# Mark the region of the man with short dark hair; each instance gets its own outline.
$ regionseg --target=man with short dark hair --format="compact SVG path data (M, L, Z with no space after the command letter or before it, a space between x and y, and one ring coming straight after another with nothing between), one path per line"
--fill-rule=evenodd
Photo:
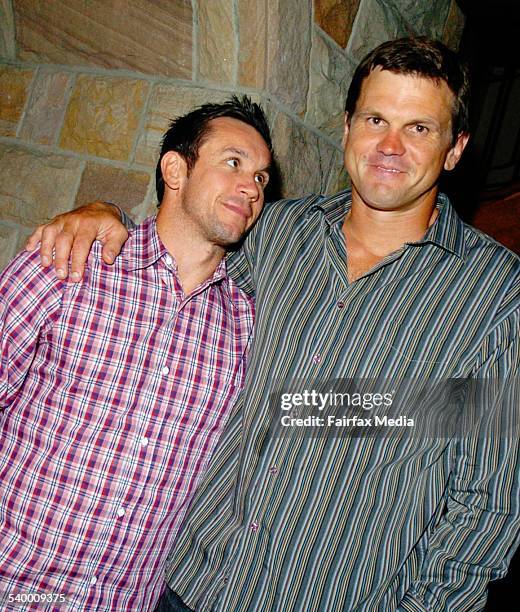
M164 586L163 569L167 553L174 541L189 503L243 383L254 318L254 301L228 277L223 254L247 232L261 212L273 154L264 112L246 97L219 104L205 105L173 121L164 139L158 167L160 203L159 213L135 228L115 266L107 266L96 248L89 260L83 284L68 285L40 266L35 254L23 253L0 276L0 609L35 604L55 610L58 604L73 610L152 610Z
M392 41L379 46L359 65L348 96L344 138L346 166L353 188L330 197L318 195L271 204L246 240L242 252L229 259L229 272L255 293L257 305L255 336L243 397L243 409L233 411L206 476L193 501L181 535L167 562L168 590L163 596L160 609L295 611L472 611L484 608L488 581L503 576L518 542L520 506L518 430L476 435L483 423L468 416L475 381L512 381L519 371L520 263L515 255L460 220L446 197L437 191L440 173L455 168L467 143L467 75L454 54L440 44L423 38ZM335 381L342 379L445 381L451 379L468 381L454 396L470 428L421 436L391 434L320 435L317 424L307 435L274 435L271 401L289 381ZM294 428L306 426L299 412L305 396L302 392L294 397ZM491 393L483 415L500 415L500 396ZM111 214L84 229L91 240ZM46 231L53 236L65 219Z

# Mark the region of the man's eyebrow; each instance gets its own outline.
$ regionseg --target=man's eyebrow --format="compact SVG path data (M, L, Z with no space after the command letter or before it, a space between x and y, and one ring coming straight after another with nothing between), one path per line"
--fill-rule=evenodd
M439 127L441 125L439 121L431 117L425 116L421 117L419 116L409 122L411 124L420 124L433 125Z
M353 115L368 116L382 116L382 112L369 108L364 108L366 109L355 110L353 114Z
M249 159L249 157L248 153L244 150L239 148L233 147L229 146L231 147L226 147L223 151L226 153L233 153L242 157Z
M406 122L406 125L421 124L430 125L440 127L439 121L435 118L428 115L421 116L417 115L419 116L414 117ZM354 114L361 117L377 117L382 119L386 118L384 112L369 108L366 108L355 112Z

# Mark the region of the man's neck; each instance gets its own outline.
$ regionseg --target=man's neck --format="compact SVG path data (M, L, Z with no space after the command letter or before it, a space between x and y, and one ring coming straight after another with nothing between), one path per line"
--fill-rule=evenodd
M384 211L368 207L357 198L353 197L351 209L343 224L343 230L345 237L347 249L348 278L350 283L363 275L375 266L388 255L400 249L405 243L414 242L420 240L437 217L438 213L433 202L430 206L404 210Z
M181 223L172 221L172 215L162 214L160 210L157 220L157 230L159 237L168 251L175 259L177 266L177 273L185 295L189 294L199 285L211 277L225 254L225 249L214 245L210 245L199 238L195 233Z

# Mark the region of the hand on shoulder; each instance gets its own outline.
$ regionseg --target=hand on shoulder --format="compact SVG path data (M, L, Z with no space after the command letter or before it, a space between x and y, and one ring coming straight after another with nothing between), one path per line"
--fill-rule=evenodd
M26 250L31 251L36 249L40 242L40 256L41 262L44 267L50 266L54 258L54 268L59 279L67 279L70 260L70 281L79 282L83 275L86 262L94 241L98 240L103 244L102 254L103 260L109 264L113 263L128 237L128 233L120 218L119 209L111 204L98 201L59 215L48 223L38 226L26 243Z

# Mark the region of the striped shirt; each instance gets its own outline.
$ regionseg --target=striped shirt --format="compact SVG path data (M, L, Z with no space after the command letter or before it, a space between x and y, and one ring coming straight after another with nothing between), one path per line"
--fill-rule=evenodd
M147 610L153 607L164 587L163 566L201 474L204 470L243 381L245 356L252 336L253 301L228 278L222 261L211 278L184 296L173 259L158 238L154 217L135 230L114 267L103 264L98 244L90 259L83 284L68 284L55 278L53 270L41 268L38 253L19 255L4 272L0 282L0 595L65 595L69 605L60 605L59 610Z
M227 267L256 293L256 330L242 401L234 409L206 475L195 496L178 541L167 562L167 582L195 610L307 612L358 611L471 611L483 609L487 581L504 575L519 532L518 441L515 435L478 438L348 437L277 436L270 433L270 397L280 381L349 378L407 377L421 379L509 377L519 374L520 259L488 237L461 222L444 195L438 198L439 216L423 238L392 253L356 281L348 283L346 247L341 225L350 206L349 191L330 197L316 196L270 205L246 241L244 252Z

